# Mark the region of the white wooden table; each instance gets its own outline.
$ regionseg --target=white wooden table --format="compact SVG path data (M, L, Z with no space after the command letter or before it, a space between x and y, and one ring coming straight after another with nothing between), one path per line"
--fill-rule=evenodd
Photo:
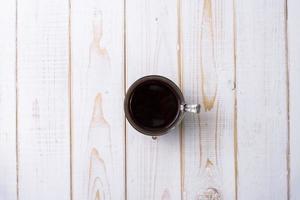
M300 200L300 16L300 0L99 0L0 0L0 200L101 200L105 199L150 200L210 200L214 199L239 200ZM186 116L184 123L171 133L154 140L135 131L125 120L123 109L124 92L136 79L149 74L160 74L172 79L180 86L188 103L202 103L202 110L199 116Z

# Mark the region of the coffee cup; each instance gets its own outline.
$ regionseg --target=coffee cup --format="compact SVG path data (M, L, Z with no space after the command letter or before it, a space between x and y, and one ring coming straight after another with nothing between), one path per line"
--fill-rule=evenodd
M126 118L133 128L143 134L155 137L165 134L180 124L186 112L195 113L200 113L200 104L186 104L183 94L177 85L169 79L165 77L157 75L148 75L137 80L128 88L124 102L124 109Z

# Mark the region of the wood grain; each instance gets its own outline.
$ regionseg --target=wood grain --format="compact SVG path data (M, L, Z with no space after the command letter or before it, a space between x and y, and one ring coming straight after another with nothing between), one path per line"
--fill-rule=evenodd
M16 77L16 5L16 1L0 1L0 22L1 26L0 49L0 161L0 199L11 200L15 200L17 197L17 186L16 163L16 83L15 85Z
M288 139L287 112L287 89L285 34L285 4L284 0L269 1L253 0L255 1L236 1L236 47L237 113L238 175L238 199L288 199L287 164L287 156L286 152Z
M300 173L299 145L300 81L300 43L299 0L254 0L250 1L194 0L110 0L16 0L0 2L0 159L0 200L35 199L83 200L118 199L174 200L205 199L299 199ZM169 133L154 140L135 131L125 120L123 110L124 91L137 79L148 74L158 74L168 77L181 87L187 103L202 103L201 115L186 115L183 125Z
M151 1L145 0L126 0L126 44L127 88L136 80L143 76L151 74L159 74L167 77L179 84L179 77L177 53L177 2L172 0L155 0ZM127 199L180 199L181 194L180 181L180 151L179 128L173 131L164 136L159 137L155 140L148 136L145 136L136 131L128 124L127 131Z
M19 177L19 199L70 199L70 154L68 90L68 1L54 0L43 0L39 1L31 0L18 1L17 36L18 40L17 49L18 57L17 61L18 81L18 141L19 157L18 161Z
M74 200L89 199L125 199L125 146L124 131L125 129L123 109L124 84L123 75L124 71L123 44L123 0L115 0L108 2L103 0L99 1L90 0L86 1L80 0L71 0L71 28L72 92L72 183L72 195Z
M183 81L183 88L184 94L188 103L202 103L202 109L199 115L187 115L183 127L184 134L183 151L183 188L183 199L234 199L235 192L234 187L233 126L233 75L234 71L233 64L233 57L234 53L233 42L233 5L222 1L202 0L204 1L182 1L181 10L182 27L181 25L182 39Z
M299 9L298 9L300 5L299 1L289 0L288 3L287 29L288 33L287 37L288 41L288 54L289 84L289 101L290 133L290 155L286 155L290 157L290 175L289 173L290 181L290 199L295 200L300 198L300 193L299 189L300 183L300 161L299 157L300 147L300 137L299 133L300 127L300 120L299 116L300 110L300 98L299 94L300 88L300 78L299 80L300 72L300 37L299 39L300 31L300 22L299 20L300 16Z

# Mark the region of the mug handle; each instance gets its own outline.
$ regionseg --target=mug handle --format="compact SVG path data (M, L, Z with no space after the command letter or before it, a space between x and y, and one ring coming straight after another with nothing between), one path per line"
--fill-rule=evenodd
M185 112L196 113L196 114L200 113L201 105L199 104L183 104L185 105L181 105L181 110L183 110Z

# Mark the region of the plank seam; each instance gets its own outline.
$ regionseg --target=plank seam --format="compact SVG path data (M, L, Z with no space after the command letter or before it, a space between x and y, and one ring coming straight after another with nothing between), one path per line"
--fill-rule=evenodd
M126 13L126 8L127 10L126 4L126 0L124 0L123 3L123 63L124 61L123 67L123 71L124 71L123 75L124 83L123 82L124 88L124 96L126 95L127 81L127 46L126 48L127 42L127 34ZM125 200L127 200L127 141L127 128L126 117L124 114L124 184Z
M181 9L181 0L177 0L177 52L178 78L179 86L183 94L183 72L182 53L183 55L182 48L182 25L181 16L182 18ZM183 121L179 126L179 130L180 156L180 186L181 200L185 199L184 198L184 168L185 170L184 161L184 151L183 153L184 145L184 128Z
M236 23L236 2L237 1L233 0L233 36L234 60L234 134L233 132L234 136L234 163L235 183L235 200L238 200L238 140L237 113L237 57L236 52L237 46L236 42L237 38L236 39L237 32Z
M73 129L72 128L72 121L73 119L72 114L73 116L72 109L72 68L71 45L71 4L71 0L68 0L68 49L69 53L68 74L68 82L69 108L69 139L70 145L69 143L70 157L70 181L70 199L72 200L73 198L73 168L72 164L73 162L73 158L72 133Z
M19 142L18 125L18 97L19 93L18 88L18 0L16 0L15 7L16 5L15 12L15 63L15 89L16 101L15 99L16 113L15 119L16 127L16 196L17 200L19 200L19 145L18 147Z
M285 0L284 3L284 16L285 36L285 51L286 79L286 99L287 119L287 136L286 157L287 177L287 200L291 199L290 198L290 85L289 66L289 57L288 30L288 0Z

